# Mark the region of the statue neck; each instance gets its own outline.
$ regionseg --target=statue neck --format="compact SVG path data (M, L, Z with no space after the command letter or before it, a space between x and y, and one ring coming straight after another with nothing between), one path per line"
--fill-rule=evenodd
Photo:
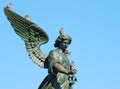
M64 51L60 48L56 49L60 52L58 53L64 53Z

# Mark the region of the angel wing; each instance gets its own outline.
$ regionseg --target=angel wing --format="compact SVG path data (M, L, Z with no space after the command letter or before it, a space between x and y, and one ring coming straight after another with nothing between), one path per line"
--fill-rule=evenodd
M25 43L27 52L28 52L30 58L34 63L43 68L48 68L49 64L48 60L47 59L47 55L43 54L44 53L40 50L40 46L43 44L47 43L49 39L48 36L44 30L34 23L28 20L17 14L7 7L5 7L4 10L4 12L7 18L11 24L11 25L15 31L17 35L19 35Z

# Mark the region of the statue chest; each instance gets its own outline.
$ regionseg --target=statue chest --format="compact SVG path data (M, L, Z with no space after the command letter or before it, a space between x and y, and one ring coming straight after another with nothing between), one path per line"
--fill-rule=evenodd
M67 69L69 69L70 65L70 63L68 57L64 54L58 54L58 59L63 66Z

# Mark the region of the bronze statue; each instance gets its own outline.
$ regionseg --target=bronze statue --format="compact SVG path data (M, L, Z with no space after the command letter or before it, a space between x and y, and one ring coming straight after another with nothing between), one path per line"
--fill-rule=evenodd
M8 6L4 8L4 11L7 18L11 24L11 25L14 29L17 35L19 35L25 43L26 49L28 53L31 60L36 64L42 68L44 68L48 69L48 74L41 84L40 85L38 89L72 89L72 86L76 80L72 78L75 77L70 75L74 75L76 72L75 67L74 69L74 64L71 64L71 69L70 66L69 57L66 55L69 54L69 53L67 49L68 45L70 44L72 40L70 36L66 35L63 28L61 28L60 33L60 34L56 40L54 46L56 49L50 51L48 55L46 55L40 50L40 46L43 44L47 43L49 39L48 36L44 30L34 23L30 21L30 18L27 14L24 19L23 17L22 17L11 10L12 8L12 4L9 4Z

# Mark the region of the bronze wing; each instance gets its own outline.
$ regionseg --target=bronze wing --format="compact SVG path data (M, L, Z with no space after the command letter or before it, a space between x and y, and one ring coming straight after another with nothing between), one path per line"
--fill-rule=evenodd
M44 30L34 23L28 20L27 20L21 16L9 9L10 8L5 7L4 10L5 14L7 18L11 24L11 25L15 31L17 35L19 35L25 43L27 52L28 52L30 59L36 64L43 68L48 68L49 64L48 60L47 59L47 55L46 55L40 50L40 46L43 44L47 43L49 39L48 36Z

